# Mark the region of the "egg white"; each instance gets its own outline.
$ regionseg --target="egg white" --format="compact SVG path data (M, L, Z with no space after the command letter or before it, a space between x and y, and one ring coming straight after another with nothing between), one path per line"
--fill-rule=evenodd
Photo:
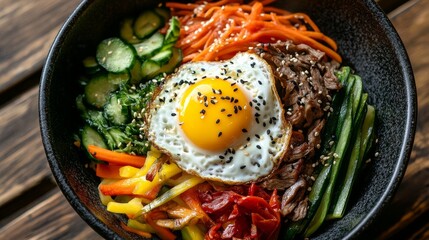
M291 134L291 125L285 120L283 106L275 88L274 76L268 63L257 55L250 53L239 53L230 60L215 62L191 62L183 65L173 74L168 76L164 84L154 97L146 116L148 124L147 133L149 141L156 147L169 156L186 172L211 180L232 184L240 184L262 180L276 169L287 151ZM180 107L180 98L189 85L204 78L222 78L240 85L247 93L250 98L250 102L254 115L251 125L247 132L243 142L238 145L217 153L210 152L197 147L188 140L181 130L179 119L176 112Z

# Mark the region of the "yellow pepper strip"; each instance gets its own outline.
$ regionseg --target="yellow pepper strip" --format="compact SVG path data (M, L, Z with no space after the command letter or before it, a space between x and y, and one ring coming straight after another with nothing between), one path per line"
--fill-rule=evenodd
M170 164L163 164L162 168L161 169L156 175L153 180L154 181L148 181L144 176L140 177L140 181L139 181L134 189L133 194L140 195L148 192L155 187L162 184L168 179L172 177L181 172L181 170L176 164L172 163Z
M204 182L204 180L198 177L194 177L187 180L172 188L148 204L143 207L141 211L138 215L149 212L153 209L162 205L178 196L182 193L191 188L203 182Z
M133 215L139 212L143 206L142 203L142 199L140 198L134 198L127 203L109 202L107 206L107 209L109 212L126 214Z
M147 154L147 156L146 161L144 165L133 177L141 177L146 175L152 165L161 155L161 153L157 151L149 151Z
M119 175L123 178L130 178L136 175L140 170L140 169L135 167L129 166L124 166L119 169Z
M188 174L183 172L181 176L175 179L171 178L167 180L166 180L165 184L168 186L173 187L180 184L181 183L193 177L192 175Z
M129 219L127 223L127 227L128 226L132 228L147 232L154 233L155 233L155 230L148 224L142 223L138 221L133 219Z
M197 225L186 225L181 231L182 239L185 240L204 240L204 237L205 235Z
M102 193L98 188L99 196L99 197L103 205L107 206L108 204L109 203L114 201L111 196L109 196L102 194Z

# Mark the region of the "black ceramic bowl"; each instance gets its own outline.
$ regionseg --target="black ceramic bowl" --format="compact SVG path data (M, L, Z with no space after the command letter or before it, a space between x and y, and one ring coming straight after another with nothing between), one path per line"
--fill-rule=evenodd
M413 74L406 52L396 32L386 16L372 0L310 0L294 1L277 1L277 5L292 11L301 11L309 14L324 33L336 40L345 64L352 66L364 80L364 88L369 94L369 100L378 110L378 128L379 142L378 147L379 157L373 160L360 179L346 215L343 219L326 224L316 235L315 239L355 238L365 230L391 198L400 182L406 168L414 137L416 113L416 95ZM74 100L77 95L76 86L77 70L82 58L92 52L102 39L114 35L120 19L131 14L156 5L156 1L140 0L84 0L68 19L59 33L50 51L43 73L40 86L40 122L43 141L49 164L61 190L80 216L103 237L114 239L136 237L119 227L121 218L106 211L104 206L99 201L97 190L98 180L94 173L85 168L73 143L73 133L77 130L78 115L74 107Z

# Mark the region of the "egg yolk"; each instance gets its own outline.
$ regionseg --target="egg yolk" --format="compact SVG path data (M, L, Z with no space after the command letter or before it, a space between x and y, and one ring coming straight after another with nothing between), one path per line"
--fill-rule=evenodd
M180 125L187 138L195 145L203 149L210 151L221 151L233 146L242 140L250 125L251 121L252 113L248 98L245 92L237 84L221 79L211 78L207 78L198 81L187 88L182 97L178 111Z

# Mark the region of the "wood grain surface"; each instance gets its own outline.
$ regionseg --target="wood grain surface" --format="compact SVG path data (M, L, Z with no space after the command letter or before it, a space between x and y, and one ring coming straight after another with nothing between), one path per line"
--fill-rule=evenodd
M383 212L383 218L379 221L377 228L384 229L380 233L382 238L398 239L398 237L405 239L429 239L422 236L429 236L429 133L429 41L429 1L424 0L410 2L403 10L399 9L394 15L391 20L398 32L408 52L415 76L418 100L418 114L417 127L414 145L410 161L403 180L392 202Z
M29 209L0 229L0 239L89 239L96 240L98 239L103 239L84 222L80 218L73 210L67 201L57 189L55 189L36 201L38 202Z
M38 96L37 82L42 64L54 37L63 21L80 1L76 0L41 0L37 1L21 0L0 0L0 100L6 93L14 97L6 102L0 102L0 239L102 239L72 209L53 181L42 146L38 124L37 102ZM408 51L415 73L418 95L419 111L415 143L408 169L396 195L369 232L370 239L429 239L429 134L429 86L429 4L429 0L415 0L409 2L407 6L396 10L389 15L400 35ZM34 85L23 91L16 87L29 77Z
M67 17L80 1L76 0L39 0L35 1L23 0L0 0L0 7L0 94L10 89L15 85L41 68L50 46L60 27Z

